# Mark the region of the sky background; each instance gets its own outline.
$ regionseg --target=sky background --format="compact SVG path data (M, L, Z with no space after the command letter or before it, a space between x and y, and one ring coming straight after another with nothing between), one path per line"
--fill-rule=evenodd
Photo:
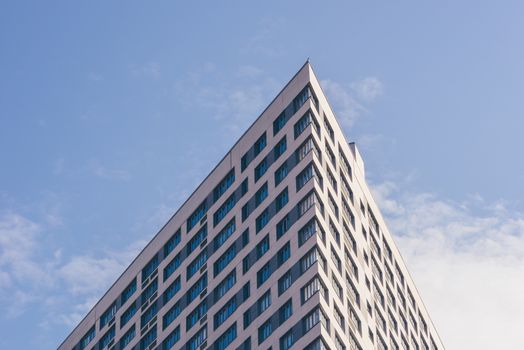
M361 1L261 1L257 2L97 1L1 1L0 6L0 349L55 349L119 275L309 57L349 141L356 141L364 158L368 180L447 349L521 349L524 324L524 162L524 102L523 1L401 1L397 2Z

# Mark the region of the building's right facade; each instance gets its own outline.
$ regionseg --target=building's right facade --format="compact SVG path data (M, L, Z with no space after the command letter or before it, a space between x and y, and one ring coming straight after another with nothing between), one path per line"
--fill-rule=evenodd
M348 143L310 65L308 61L303 66L247 131L60 346L58 350L159 350L290 349L317 350L321 349L382 350L444 350L443 345L365 180L364 163L355 144Z

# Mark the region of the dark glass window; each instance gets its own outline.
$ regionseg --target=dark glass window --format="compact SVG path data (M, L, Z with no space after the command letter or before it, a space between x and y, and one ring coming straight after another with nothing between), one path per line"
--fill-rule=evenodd
M274 174L275 180L275 186L276 186L287 176L288 172L288 167L287 162L285 162L276 170Z

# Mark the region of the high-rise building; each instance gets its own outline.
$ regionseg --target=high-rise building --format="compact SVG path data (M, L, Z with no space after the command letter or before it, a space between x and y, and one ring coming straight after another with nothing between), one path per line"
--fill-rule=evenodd
M274 350L359 349L445 349L365 181L364 163L355 144L348 143L310 65L307 61L297 73L100 300L60 346L58 350L123 350L270 349Z

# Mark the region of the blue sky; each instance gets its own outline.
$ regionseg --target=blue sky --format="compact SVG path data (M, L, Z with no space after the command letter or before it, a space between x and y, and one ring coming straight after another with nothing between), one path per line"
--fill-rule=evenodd
M515 349L522 344L518 338L524 324L524 213L524 162L519 152L524 149L524 47L522 43L524 3L517 1L485 2L461 1L383 3L350 1L312 2L172 2L73 2L5 1L0 4L0 311L0 349L51 349L56 347L170 216L309 56L349 140L358 143L365 160L368 179L447 348L452 349Z

